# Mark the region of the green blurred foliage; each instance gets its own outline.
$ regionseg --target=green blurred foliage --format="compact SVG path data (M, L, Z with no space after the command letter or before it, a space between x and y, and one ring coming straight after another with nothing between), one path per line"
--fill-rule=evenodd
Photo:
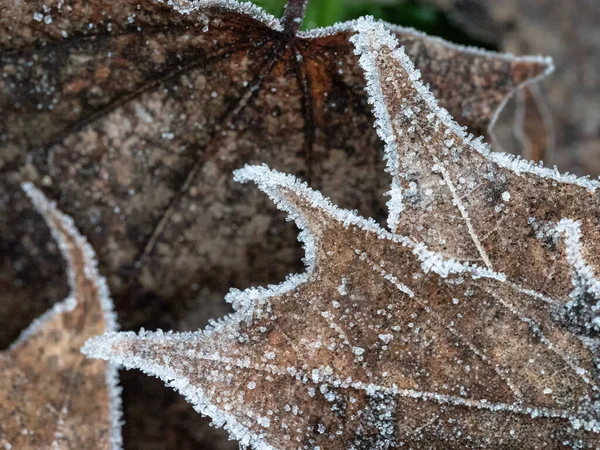
M307 9L302 29L306 30L331 25L335 23L353 19L367 15L396 24L417 29L432 35L439 36L456 43L481 47L491 48L484 43L474 40L449 22L445 14L430 5L426 5L413 0L310 0ZM285 0L252 0L257 4L273 15L280 17L284 10Z

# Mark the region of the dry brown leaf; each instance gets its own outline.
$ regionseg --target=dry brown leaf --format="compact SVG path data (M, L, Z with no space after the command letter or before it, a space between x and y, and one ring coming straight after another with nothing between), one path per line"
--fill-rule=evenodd
M103 361L92 361L81 355L80 348L90 337L118 329L105 280L98 273L93 249L78 232L71 219L63 214L36 188L27 183L23 188L50 229L69 267L70 295L30 325L10 348L0 353L0 447L4 449L63 449L67 450L94 449L121 449L120 398L116 368Z
M157 376L186 396L198 411L209 416L244 445L259 449L302 449L475 448L597 448L600 442L599 346L600 326L599 237L600 223L600 182L561 174L503 154L491 153L485 144L466 135L421 82L410 60L386 28L367 19L355 23L360 33L353 38L365 72L379 132L386 144L386 158L392 181L389 222L395 232L386 231L374 221L337 206L293 177L259 166L248 166L236 172L238 182L254 181L299 226L306 253L307 273L293 276L278 286L230 292L229 298L237 312L198 333L111 333L88 342L84 350L89 356L104 358Z
M262 162L302 176L342 205L382 218L381 194L389 182L381 174L380 143L372 127L373 118L366 103L363 78L348 40L351 24L305 33L296 32L299 22L277 20L251 4L211 1L168 5L150 1L30 1L26 3L2 0L0 23L0 153L2 210L0 230L5 242L2 261L3 316L27 319L34 312L22 306L35 290L48 287L48 297L59 298L59 269L44 247L45 235L33 240L16 225L31 207L14 195L23 179L35 181L74 218L96 249L126 326L157 325L163 316L166 324L177 327L180 318L197 309L195 298L220 298L228 287L279 280L296 265L293 230L277 224L260 198L237 201L244 193L230 181L230 171L248 162ZM388 24L397 34L444 106L474 132L484 132L500 105L519 85L548 71L549 61L539 58L517 58L460 47ZM2 333L10 338L18 333L20 320L14 320ZM48 299L29 308L46 308ZM300 18L302 3L294 2Z
M366 100L363 76L348 40L351 24L305 33L296 33L303 3L296 1L283 24L256 7L231 1L172 2L85 0L0 0L0 234L3 238L0 250L0 317L7 317L0 328L0 341L6 346L31 320L68 292L61 267L46 246L48 238L40 221L35 226L40 232L29 233L19 226L24 217L36 220L30 204L15 195L23 179L35 182L73 218L97 251L102 273L106 275L124 327L195 329L229 310L222 300L229 286L244 287L281 281L288 272L299 270L300 250L293 230L262 196L244 190L231 181L230 172L246 163L266 162L277 169L299 175L343 206L379 219L385 217L384 192L389 184L380 155L382 145L372 126L373 118ZM541 58L517 58L465 48L388 24L395 31L444 106L474 132L484 132L501 103L521 84L548 72L549 61ZM125 401L125 440L131 448L160 448L154 429L177 426L159 412L174 401L146 384L142 394L137 394L145 380L128 375L124 382L132 388Z

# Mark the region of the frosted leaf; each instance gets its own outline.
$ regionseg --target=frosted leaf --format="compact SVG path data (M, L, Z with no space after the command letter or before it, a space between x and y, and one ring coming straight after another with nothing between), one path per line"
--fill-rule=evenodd
M89 356L103 358L156 375L186 396L199 412L210 416L244 444L256 448L325 448L329 449L392 448L404 445L432 448L478 448L501 445L518 448L588 448L596 445L600 434L598 339L591 332L564 324L564 315L579 285L595 293L598 248L597 229L597 195L592 184L555 175L551 184L546 173L534 170L517 175L509 168L488 160L483 144L466 144L448 115L438 108L392 37L378 25L363 20L355 40L365 68L373 102L381 102L381 95L372 87L375 79L381 92L397 90L413 102L414 136L434 140L440 131L444 141L453 140L454 156L445 158L441 149L427 170L438 178L429 185L438 209L447 204L461 220L453 225L456 234L447 233L448 223L430 217L432 233L391 234L373 221L338 206L294 177L259 166L247 166L234 174L238 182L254 181L297 226L306 252L306 271L274 287L231 292L228 297L237 311L199 333L112 333L90 340L83 349ZM457 186L471 186L475 194L482 180L495 180L497 172L511 182L497 191L498 199L509 190L511 197L503 208L522 206L502 222L516 236L532 236L528 244L537 250L514 257L515 252L485 247L491 240L476 239L478 214ZM560 220L543 228L532 207L523 207L523 191L529 189L548 218L568 210L568 203L587 202L581 223ZM536 268L547 259L553 261L550 284L543 275L521 279L514 267ZM427 166L427 149L416 147L415 163ZM398 216L421 220L411 205ZM463 258L477 240L475 258ZM377 67L393 70L399 64L396 72L383 76ZM566 235L564 247L552 232ZM473 264L482 248L488 256ZM546 204L547 197L568 200ZM272 352L278 356L272 360L264 357ZM518 227L522 218L527 232Z
M89 0L76 9L60 0L0 1L0 167L0 234L10 252L0 252L0 261L8 283L3 283L2 305L9 313L0 330L5 342L26 325L20 317L35 317L45 309L44 299L63 296L61 269L42 234L24 234L21 220L33 216L29 203L16 195L25 176L45 189L93 242L124 322L134 329L144 323L197 328L211 316L227 309L220 299L229 286L267 285L300 268L294 228L280 221L263 197L255 195L245 203L237 201L243 190L231 182L230 171L255 160L307 178L338 204L379 221L387 199L381 195L390 188L379 157L381 143L372 125L362 73L347 37L354 33L352 23L308 34L292 32L301 17L288 14L288 22L273 18L255 6L228 1L160 2ZM404 44L437 97L471 132L486 131L496 111L521 83L548 71L549 61L539 58L515 57L461 47L410 30L385 24ZM154 395L141 395L132 400L150 415L161 414ZM52 17L51 25L32 19L35 12ZM204 308L199 312L189 310L201 294ZM132 381L131 388L149 387ZM40 291L39 302L28 302ZM152 307L139 309L151 300ZM480 80L498 80L492 85Z
M596 442L600 428L596 406L598 383L594 370L598 355L554 318L555 309L502 275L456 261L452 270L436 268L423 274L423 260L434 258L408 238L388 233L372 221L340 208L296 179L270 170L264 166L249 166L235 173L238 181L255 181L300 228L310 262L306 274L270 289L233 292L237 312L199 333L112 333L89 341L84 350L89 356L103 358L156 375L181 392L201 413L209 415L235 438L255 448L295 448L296 444L336 449L359 448L392 448L405 441L423 444L444 441L448 446L468 448L483 446L491 439L516 446L551 447L560 442L590 444ZM345 296L339 292L340 280L345 279ZM278 354L274 361L264 357L271 352ZM552 301L568 303L568 295ZM314 425L321 423L325 432L320 434ZM435 427L422 427L429 422L440 424ZM330 349L324 342L336 343ZM344 433L333 433L342 426ZM333 308L332 299L341 305Z
M355 26L362 33L351 38L366 74L367 88L377 121L378 132L386 144L386 162L393 179L388 223L392 230L427 244L429 248L459 259L477 261L479 265L507 274L516 279L542 280L545 274L554 264L555 254L543 250L543 244L532 235L528 219L560 221L563 217L580 217L588 211L598 209L599 198L595 193L600 185L600 181L575 177L500 153L490 153L487 144L467 134L442 107L422 82L419 73L396 38L384 26L367 19L360 19ZM542 253L534 265L514 262L525 261L534 248ZM592 220L585 229L597 236L597 224ZM511 248L512 258L505 258L506 248ZM413 111L420 111L416 117Z
M117 329L116 319L105 280L98 273L94 251L77 230L71 218L63 214L38 190L32 184L24 184L23 189L46 222L69 268L68 278L71 291L69 296L31 324L11 346L0 354L0 445L4 448L54 448L121 449L121 402L116 368L103 361L86 361L80 350L87 338Z

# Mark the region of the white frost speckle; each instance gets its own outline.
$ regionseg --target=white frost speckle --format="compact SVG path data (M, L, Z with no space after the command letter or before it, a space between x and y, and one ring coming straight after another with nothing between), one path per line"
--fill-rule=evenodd
M340 295L344 296L347 295L347 281L346 277L342 277L341 282L337 289L340 294Z
M259 417L257 420L258 423L262 426L266 428L270 426L270 419L266 417Z
M510 201L511 197L510 193L508 191L504 191L501 196L503 201L506 202Z
M360 356L362 356L365 352L365 350L363 348L359 347L352 347L352 351L355 355Z
M393 335L391 334L379 334L378 336L380 340L387 344L393 339Z

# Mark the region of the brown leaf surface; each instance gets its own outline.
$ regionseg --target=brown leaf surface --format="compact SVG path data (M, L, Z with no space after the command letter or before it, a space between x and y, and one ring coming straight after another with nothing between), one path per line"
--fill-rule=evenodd
M228 310L222 299L227 289L279 281L298 268L299 252L294 231L261 196L242 190L232 182L230 172L246 163L265 162L278 169L302 176L341 205L381 220L385 212L383 195L390 182L383 173L380 141L372 127L373 120L364 90L364 79L349 41L350 25L302 34L284 26L257 8L232 2L163 3L122 1L0 1L0 187L1 209L0 316L8 318L0 329L0 342L9 343L30 320L67 292L62 271L44 233L30 233L19 226L24 217L37 220L28 202L15 195L22 180L33 180L73 218L97 250L102 272L107 276L124 328L153 327L195 329ZM476 133L484 132L501 103L521 84L543 74L549 67L545 60L477 52L389 25L401 40L440 100L462 123ZM139 425L139 410L161 411L163 404L148 404L164 394L126 397L126 422ZM141 448L149 449L157 442L147 433Z
M466 135L420 81L411 61L384 27L366 19L355 24L360 33L354 39L365 72L379 132L386 144L386 161L393 177L389 221L398 233L389 233L374 221L338 207L293 177L259 166L248 166L236 172L237 181L254 181L299 226L306 253L307 272L268 289L249 289L228 294L236 312L199 333L110 333L87 343L84 350L89 356L105 358L159 377L185 395L198 411L209 416L243 444L260 449L320 448L329 450L397 448L597 448L600 441L600 397L599 393L600 293L598 249L600 224L600 182L567 176L489 150L484 144Z
M10 348L0 353L0 447L7 449L121 449L120 398L116 369L103 361L85 359L79 350L89 338L117 328L105 280L98 274L93 250L76 229L71 219L63 214L39 191L31 185L26 185L25 190L52 232L69 268L70 295L30 325Z

